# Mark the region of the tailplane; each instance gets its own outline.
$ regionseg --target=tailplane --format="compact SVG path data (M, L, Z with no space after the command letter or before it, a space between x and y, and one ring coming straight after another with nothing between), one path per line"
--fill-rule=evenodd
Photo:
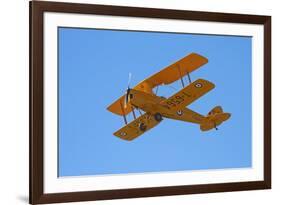
M202 131L206 131L210 130L214 128L217 130L218 129L217 127L225 121L229 119L231 115L230 113L224 113L222 108L221 106L217 106L211 110L205 118L205 119L200 125L201 132Z

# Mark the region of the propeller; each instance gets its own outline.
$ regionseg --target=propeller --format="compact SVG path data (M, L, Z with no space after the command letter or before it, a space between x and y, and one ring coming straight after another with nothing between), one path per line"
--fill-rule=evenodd
M124 106L126 109L127 105L128 101L129 101L130 87L131 79L132 75L133 74L129 73L128 80L127 89L125 95L125 101Z

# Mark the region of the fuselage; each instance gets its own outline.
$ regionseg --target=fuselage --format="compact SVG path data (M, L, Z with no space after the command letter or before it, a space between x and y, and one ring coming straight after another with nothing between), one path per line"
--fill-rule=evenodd
M171 112L168 107L167 107L161 102L165 101L165 98L158 96L154 94L147 93L142 91L132 89L130 90L129 99L129 105L130 103L133 107L138 108L152 115L156 113L161 113L164 117L165 115L165 113L167 113Z
M207 116L200 116L193 113L187 112L188 109L176 110L172 110L164 103L166 100L165 98L141 91L133 89L131 89L129 96L129 104L136 108L140 109L144 111L150 115L154 115L158 113L162 116L168 118L174 119L191 122L199 124L202 131L206 131L215 128L225 121L231 116L230 113L224 113L220 106L216 107L212 110L211 110Z

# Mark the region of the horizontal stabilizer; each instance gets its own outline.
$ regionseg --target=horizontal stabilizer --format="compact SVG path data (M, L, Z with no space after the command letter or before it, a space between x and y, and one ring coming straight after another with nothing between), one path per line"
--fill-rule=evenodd
M207 131L212 129L215 128L217 129L217 125L218 126L223 123L223 122L228 120L231 116L231 114L229 113L224 113L222 108L220 107L222 106L218 106L214 108L208 113L208 114L205 118L205 120L201 123L200 128L203 131Z

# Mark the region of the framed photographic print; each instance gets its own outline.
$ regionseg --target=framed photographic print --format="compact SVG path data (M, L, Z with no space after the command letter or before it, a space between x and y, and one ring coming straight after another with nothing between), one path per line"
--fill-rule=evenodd
M263 189L271 189L271 16L266 16L142 8L66 3L30 1L30 203L34 204L173 195Z

